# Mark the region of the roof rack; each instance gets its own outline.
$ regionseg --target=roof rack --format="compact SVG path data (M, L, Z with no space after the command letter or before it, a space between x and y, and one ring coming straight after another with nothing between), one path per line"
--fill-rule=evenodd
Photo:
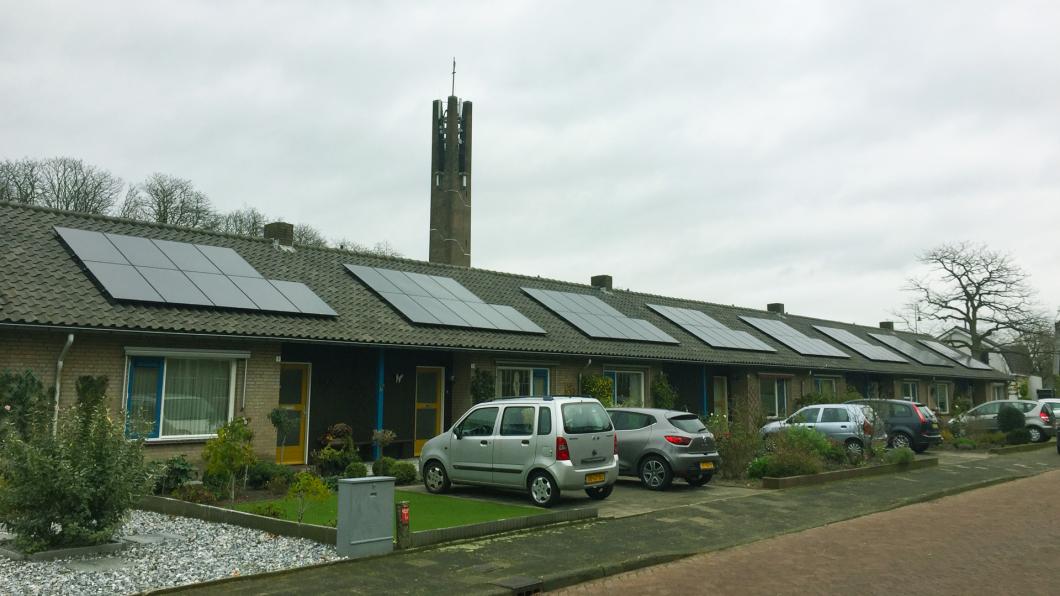
M588 398L588 396L578 395L561 395L555 396L550 395L546 396L510 396L493 398L490 402L497 401L515 400L538 399L545 401L552 401L558 399L583 399Z

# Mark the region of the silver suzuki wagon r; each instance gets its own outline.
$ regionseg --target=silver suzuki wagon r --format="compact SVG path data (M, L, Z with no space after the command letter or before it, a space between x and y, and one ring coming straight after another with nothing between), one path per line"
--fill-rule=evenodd
M449 430L429 440L421 450L420 467L426 488L430 493L443 493L454 483L526 490L532 502L538 506L549 507L556 503L563 491L583 490L593 499L604 499L610 495L618 475L617 436L607 412L597 400L585 397L556 397L503 398L475 405Z

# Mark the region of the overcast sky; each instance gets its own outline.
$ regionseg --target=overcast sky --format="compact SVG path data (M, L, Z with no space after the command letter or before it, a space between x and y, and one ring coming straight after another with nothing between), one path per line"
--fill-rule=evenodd
M155 171L190 178L224 211L250 204L281 220L310 223L332 238L344 237L370 245L385 239L407 257L426 259L428 242L431 100L449 95L450 57L457 56L456 95L474 102L472 266L587 283L591 274L612 273L617 287L759 308L778 300L795 313L873 325L909 299L899 289L915 269L914 254L941 242L968 238L1008 252L1029 272L1047 311L1060 306L1060 7L1054 2L695 2L691 3L399 2L0 2L0 159L74 155L135 183Z

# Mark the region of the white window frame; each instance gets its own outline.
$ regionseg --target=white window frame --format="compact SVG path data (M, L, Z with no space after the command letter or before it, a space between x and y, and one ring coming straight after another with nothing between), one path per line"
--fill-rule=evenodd
M246 367L250 356L250 352L240 351L143 348L125 348L125 363L121 405L126 423L128 423L129 378L132 371L133 359L137 357L153 357L162 359L161 376L161 400L157 418L159 436L144 438L145 443L151 444L196 441L202 441L216 437L217 433L166 436L162 435L166 394L166 379L169 359L182 360L229 360L229 380L228 403L226 423L234 419L237 384L237 372L240 359Z
M502 371L523 371L528 373L530 380L529 387L530 391L529 396L537 396L534 392L534 375L535 371L544 370L546 377L546 391L545 395L551 394L551 372L549 368L544 366L505 366L496 366L495 383L495 397L502 397Z
M612 405L615 407L645 407L645 382L646 374L644 370L633 369L607 368L603 372L604 376L614 375L614 380L612 390ZM618 404L617 400L618 384L618 376L623 374L634 375L639 375L640 393L641 398L639 404Z
M764 381L772 381L774 385L773 399L774 399L773 409L776 414L770 415L767 414L767 418L786 418L790 402L790 387L787 383L791 380L791 376L759 376L759 392L761 392L761 383ZM779 406L779 388L783 382L785 390L784 392L785 402L785 408L781 409ZM761 401L761 394L758 399Z
M839 377L827 376L813 376L815 392L821 395L826 395L821 389L821 385L825 383L830 383L832 387L831 397L838 397L838 383Z
M991 386L991 397L990 401L995 401L1008 399L1007 390L1006 384L1002 383L993 383Z
M911 402L919 402L919 381L915 380L903 380L901 383L901 394L900 399ZM907 395L906 390L907 385L913 387L912 396Z
M932 384L932 390L934 393L935 404L940 414L949 414L952 400L952 391L950 390L951 384L946 382L936 382ZM946 409L942 408L942 404L939 399L940 391L945 393L945 399Z

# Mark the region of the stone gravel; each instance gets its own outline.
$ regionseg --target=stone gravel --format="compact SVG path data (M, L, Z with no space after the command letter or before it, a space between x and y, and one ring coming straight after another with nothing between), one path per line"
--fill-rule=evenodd
M67 564L92 557L40 562L15 561L0 557L0 595L48 595L132 594L146 590L195 583L238 575L259 573L332 561L339 558L334 547L303 539L286 537L230 525L136 510L132 512L122 531L123 535L163 535L165 539L153 544L133 544L118 553L94 558L122 567L103 571L73 571Z

